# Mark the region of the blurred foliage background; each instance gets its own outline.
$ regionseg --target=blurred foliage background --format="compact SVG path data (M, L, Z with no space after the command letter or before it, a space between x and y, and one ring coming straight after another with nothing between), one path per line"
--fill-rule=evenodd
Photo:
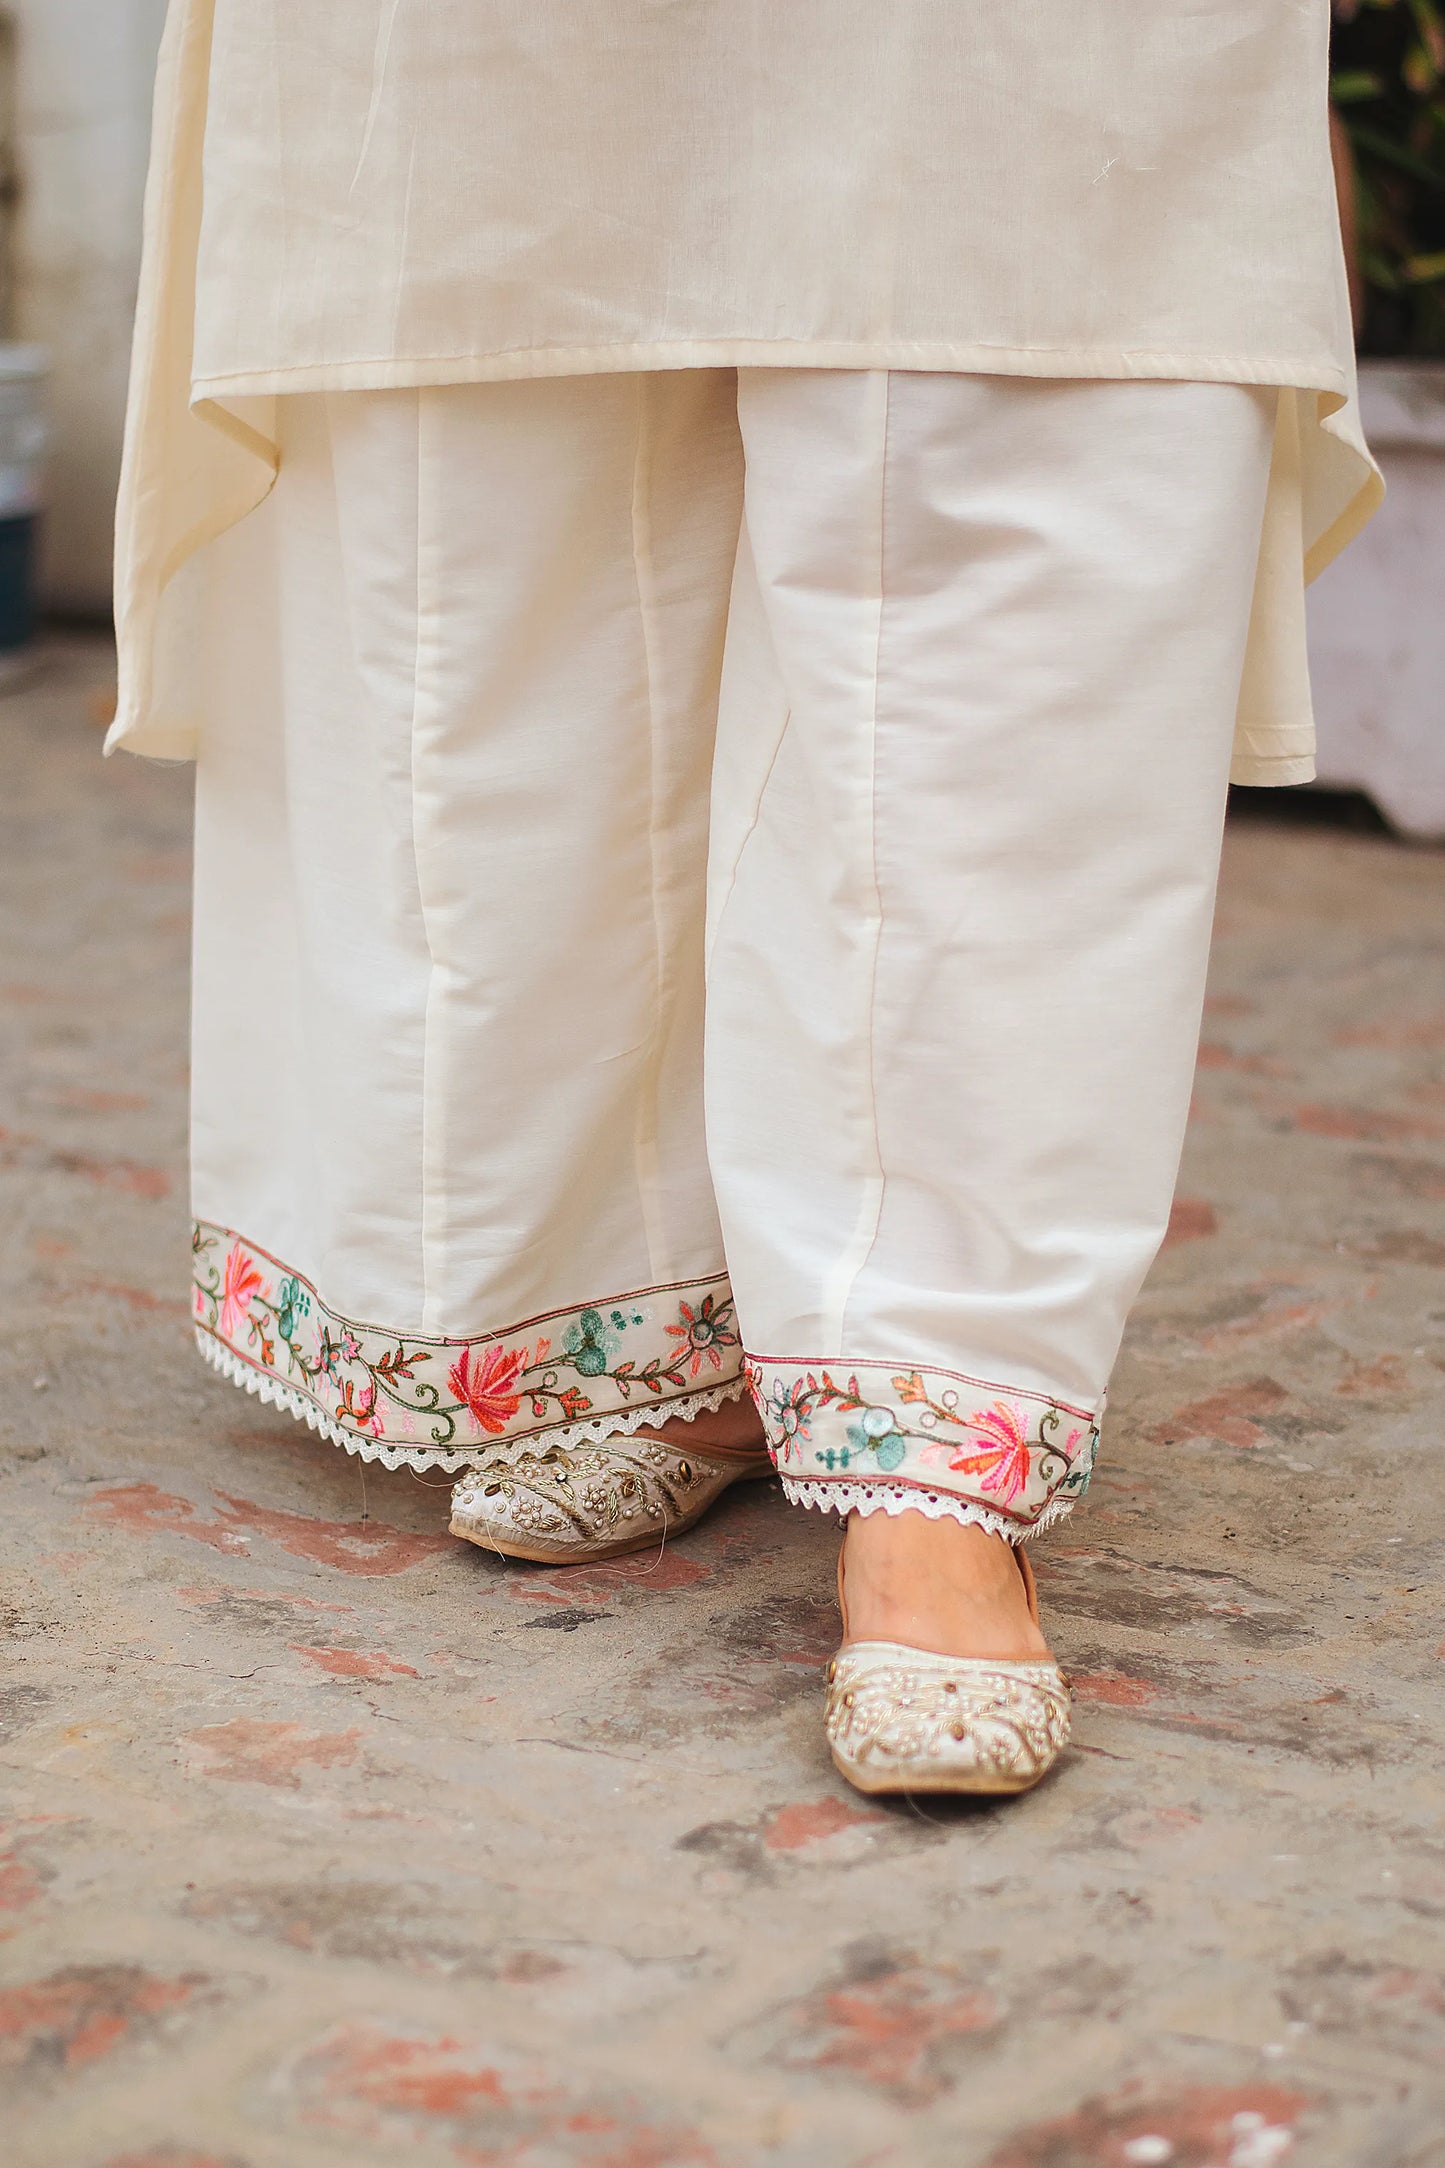
M1335 0L1332 66L1332 99L1349 138L1354 168L1358 238L1358 269L1365 290L1360 349L1366 354L1445 357L1445 9L1439 0Z

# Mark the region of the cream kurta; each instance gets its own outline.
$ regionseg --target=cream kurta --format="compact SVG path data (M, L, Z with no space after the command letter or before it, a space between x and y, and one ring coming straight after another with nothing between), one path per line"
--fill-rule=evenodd
M1352 347L1326 127L1328 0L667 0L174 0L162 55L132 408L119 525L120 709L112 738L142 752L187 755L204 720L203 697L156 628L162 590L197 545L260 501L275 471L277 393L734 364L1237 381L1280 388L1276 449L1235 751L1238 780L1293 782L1311 773L1312 734L1300 639L1301 586L1358 528L1380 494L1354 409Z

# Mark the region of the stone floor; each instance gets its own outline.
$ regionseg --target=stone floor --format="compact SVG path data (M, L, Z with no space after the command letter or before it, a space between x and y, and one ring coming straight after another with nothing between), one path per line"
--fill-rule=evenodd
M445 1483L367 1471L201 1368L185 1312L184 1051L188 775L97 755L109 663L101 644L64 642L31 689L0 702L4 1520L9 1643L0 2025L8 2168L753 2168L1425 2168L1445 2162L1445 1894L1439 1549L1445 1506L1445 858L1369 834L1251 817L1232 825L1195 1119L1171 1238L1131 1328L1093 1500L1039 1550L1047 1621L1077 1692L1077 1742L1051 1782L1018 1804L868 1805L834 1778L819 1736L820 1673L833 1639L831 1529L752 1485L663 1555L573 1571L511 1568L447 1538Z

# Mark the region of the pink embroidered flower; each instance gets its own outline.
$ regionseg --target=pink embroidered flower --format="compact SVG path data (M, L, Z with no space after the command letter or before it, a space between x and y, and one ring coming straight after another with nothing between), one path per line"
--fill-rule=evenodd
M682 1340L685 1346L677 1351L678 1359L687 1364L691 1376L695 1378L704 1364L716 1369L722 1368L721 1348L738 1345L738 1335L732 1328L732 1305L730 1301L719 1301L715 1294L709 1292L695 1310L685 1301L679 1301L679 1322L664 1327L667 1335Z
M233 1245L225 1263L219 1321L222 1337L234 1340L247 1322L250 1304L254 1297L265 1292L262 1277L239 1243Z
M1017 1406L1000 1401L990 1409L978 1412L969 1418L968 1427L990 1441L983 1453L955 1453L948 1462L951 1471L980 1476L982 1490L1001 1497L1006 1502L1013 1500L1026 1488L1030 1472L1027 1417Z
M763 1390L762 1373L754 1367L749 1374L755 1397L772 1448L785 1459L802 1456L802 1444L809 1436L808 1418L811 1412L811 1397L806 1384L801 1380L789 1381L777 1375L767 1389Z
M449 1382L458 1399L467 1406L480 1428L493 1435L501 1435L519 1408L522 1395L520 1382L529 1364L529 1353L525 1346L511 1351L495 1344L478 1352L468 1345L449 1373ZM541 1360L546 1350L546 1343L540 1343L537 1360Z

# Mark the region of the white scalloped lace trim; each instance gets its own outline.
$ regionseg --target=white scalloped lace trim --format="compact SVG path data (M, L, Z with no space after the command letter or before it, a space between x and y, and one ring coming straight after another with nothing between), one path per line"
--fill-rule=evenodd
M741 1397L748 1391L745 1376L665 1403L654 1403L509 1440L488 1439L468 1448L453 1449L420 1445L392 1446L341 1426L305 1395L244 1362L213 1335L198 1327L194 1337L203 1356L213 1368L263 1402L279 1407L363 1461L389 1468L438 1468L451 1473L470 1466L513 1466L520 1458L552 1448L602 1442L616 1435L631 1435L644 1426L658 1427L674 1419L689 1420Z
M977 1526L1014 1542L1025 1540L1067 1516L1076 1501L1055 1497L1027 1526L966 1498L946 1492L921 1489L914 1485L881 1482L801 1480L784 1474L781 1478L784 1493L791 1503L841 1516L854 1513L864 1516L881 1511L893 1516L915 1510L932 1521L951 1517L962 1524Z

